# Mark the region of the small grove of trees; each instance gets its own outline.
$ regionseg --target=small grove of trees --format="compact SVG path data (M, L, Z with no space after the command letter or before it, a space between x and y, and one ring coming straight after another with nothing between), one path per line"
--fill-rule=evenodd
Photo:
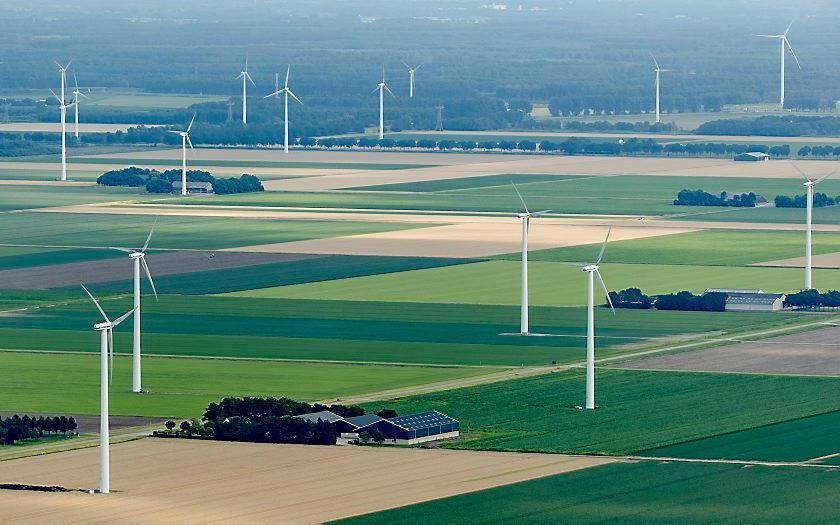
M139 168L134 166L118 170L113 170L106 172L97 179L97 184L108 186L121 186L138 187L146 185L148 179L160 173L154 170Z
M146 192L161 194L173 192L173 183L181 180L182 174L181 169L170 169L162 172L152 169L132 167L106 172L97 179L97 184L109 186L123 186L136 187L145 186ZM210 172L203 170L187 170L187 182L207 182L212 184L214 192L218 194L227 194L264 191L261 181L256 176L245 174L238 178L233 177L220 179L215 178Z
M706 311L725 311L727 294L719 292L712 292L699 295L695 295L688 291L681 291L677 293L654 296L645 295L639 288L630 288L617 292L610 292L609 296L615 308L640 309L649 309L653 307L659 310Z
M758 196L753 192L737 194L730 196L725 192L721 192L719 196L714 195L699 189L693 190L683 189L677 194L677 198L673 201L673 205L706 206L745 207L754 207Z
M47 417L41 416L37 417L31 417L27 415L21 416L16 414L9 418L4 419L0 418L0 445L11 445L18 441L33 438L41 437L45 434L49 434L56 435L60 433L64 435L77 429L77 424L74 417L61 416Z
M244 174L239 178L228 178L216 179L212 181L213 189L214 193L219 194L231 194L251 192L263 192L264 188L259 179L255 176L248 174Z
M807 208L807 199L806 195L795 195L792 197L781 195L775 197L774 201L777 208ZM814 194L814 199L813 203L814 207L819 207L834 206L840 197L832 198L824 193L818 192Z
M787 295L784 302L785 306L800 309L827 309L825 308L837 309L840 305L840 291L832 290L822 293L814 289L810 289L801 291L797 293Z

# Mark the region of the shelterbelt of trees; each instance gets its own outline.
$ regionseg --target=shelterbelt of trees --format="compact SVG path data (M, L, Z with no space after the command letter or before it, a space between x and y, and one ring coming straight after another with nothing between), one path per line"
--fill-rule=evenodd
M701 124L693 133L700 135L719 135L795 137L802 136L835 136L840 135L840 117L828 116L803 116L788 115L784 116L764 116L756 118L740 118L716 120Z
M681 291L676 293L651 296L646 295L638 288L629 288L617 292L613 291L608 293L614 308L639 309L675 310L684 311L724 311L727 298L727 293L713 292L696 295L688 291Z
M20 416L16 414L6 419L0 418L0 445L12 445L21 440L41 437L45 435L64 435L77 429L77 424L74 416L47 416L31 417L27 415Z
M106 186L144 187L148 193L171 193L173 189L173 183L181 180L183 172L179 169L172 169L162 172L152 169L133 167L109 171L98 177L97 183ZM212 184L214 194L228 194L254 192L263 192L264 188L258 177L248 174L244 174L238 178L216 178L210 172L202 170L188 170L186 174L187 182L208 182Z

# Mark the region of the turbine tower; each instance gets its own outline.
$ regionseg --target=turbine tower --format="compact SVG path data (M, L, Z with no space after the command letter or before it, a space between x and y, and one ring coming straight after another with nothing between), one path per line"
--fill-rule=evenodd
M87 96L82 93L79 88L77 79L75 71L73 72L75 88L73 92L73 103L75 114L75 137L78 141L79 137L79 107L80 97L84 97L87 98Z
M54 91L50 90L53 95L59 102L61 129L61 181L67 181L66 141L66 118L67 110L74 107L75 103L71 103L70 105L65 104L63 98L58 96Z
M242 120L243 124L247 124L247 83L250 81L252 85L256 86L248 71L248 66L249 60L247 56L246 57L245 68L236 79L242 79Z
M100 477L99 492L105 494L110 493L110 466L109 443L109 384L112 379L113 369L113 329L121 323L132 314L133 310L126 313L113 321L110 320L98 302L86 288L82 286L104 319L104 321L93 325L93 329L100 332Z
M609 238L610 232L609 228L607 234L597 259L595 263L584 265L581 269L587 273L587 339L586 362L586 392L585 409L595 409L595 352L594 329L594 281L596 276L605 294L610 307L614 310L607 288L598 268L603 257Z
M660 123L660 73L664 72L668 72L672 70L669 70L660 68L659 64L653 55L650 55L653 59L655 66L654 72L656 73L655 80L655 111L656 123Z
M781 48L780 83L780 106L783 110L785 101L785 67L786 47L789 49L800 70L801 66L789 41L787 35L791 27L793 22L791 22L783 34L777 35L753 35L758 37L779 39Z
M415 79L415 73L424 64L421 64L413 68L404 62L403 63L408 70L410 83L409 86L409 97L412 98L414 97Z
M141 250L137 250L122 248L112 248L114 249L128 253L133 262L134 268L134 280L133 284L134 298L134 302L132 372L132 391L135 393L142 393L141 351L141 266L148 279L155 297L156 302L158 298L155 286L147 263L145 259L145 252L148 246L155 228L156 222L155 222Z
M520 335L529 335L529 313L528 290L528 243L530 220L533 217L538 217L551 211L547 210L536 212L530 212L520 192L513 182L511 182L515 191L521 202L525 211L516 215L522 220L522 244L521 285L521 304L520 327Z
M303 104L297 96L292 92L288 86L289 82L290 64L287 68L284 87L279 89L263 98L277 97L281 94L284 94L284 151L287 155L289 152L289 115L288 111L289 103L289 96L295 99L298 103Z
M182 140L182 167L181 190L181 196L187 196L187 171L186 150L188 144L191 150L194 148L190 139L189 133L193 125L196 115L195 113L185 131L180 131L170 130L169 133L175 133L179 134Z
M378 89L379 93L379 138L381 141L384 137L384 94L386 90L392 97L396 98L391 90L387 86L385 82L385 70L383 65L383 71L382 80L371 93L375 93Z
M805 262L805 278L804 289L809 290L813 288L812 283L812 221L814 194L814 186L818 184L835 173L830 173L818 179L814 180L810 179L799 167L793 164L794 168L802 175L806 182L802 183L806 188L806 223Z

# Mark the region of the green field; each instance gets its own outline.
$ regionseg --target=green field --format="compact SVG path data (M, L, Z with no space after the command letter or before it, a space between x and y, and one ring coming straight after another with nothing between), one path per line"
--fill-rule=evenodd
M285 220L163 216L158 219L152 248L213 250L231 247L388 231L425 226L420 224L380 223L355 221ZM155 220L150 216L80 214L66 213L34 213L0 214L0 244L79 246L141 246Z
M775 424L675 445L643 452L642 454L663 457L675 457L783 461L805 461L840 453L840 410L829 413Z
M113 188L66 186L1 185L0 190L0 212L16 210L85 204L122 200L134 200L146 193L140 189L132 188Z
M782 231L709 230L675 235L666 235L641 239L610 242L606 255L610 263L644 264L653 263L671 265L713 265L740 266L776 260L804 256L804 236L802 232ZM532 251L529 255L530 261L584 261L590 259L600 248L599 244ZM840 234L834 233L814 232L813 237L813 254L833 253L840 251ZM522 256L518 253L513 253L498 258L516 261ZM534 223L531 228L539 228L539 223Z
M434 180L362 187L357 188L366 191L394 191L423 193L442 192L480 188L501 187L508 187L513 183L519 185L533 183L554 182L581 178L577 175L517 174L503 174L501 175L493 175Z
M285 300L220 297L163 295L158 303L149 298L144 302L143 346L145 354L393 363L512 366L578 362L584 358L585 310L580 308L534 308L531 313L532 328L556 337L514 337L501 334L518 331L518 308L501 306ZM650 339L709 335L718 336L736 331L759 330L809 319L800 315L636 311L623 309L614 316L604 316L598 327L599 356L615 355L649 343ZM20 312L12 316L0 316L0 348L15 350L54 350L83 352L98 344L89 326L97 317L78 286L52 301L73 300L72 304ZM118 350L130 348L130 328L128 324L115 333ZM109 313L130 309L128 298L102 301ZM672 340L664 339L657 344L667 344ZM102 297L97 286L92 291Z
M84 105L106 106L128 110L151 109L175 109L186 108L194 104L226 101L228 97L217 95L160 93L152 93L133 90L108 89L107 91L96 90L90 93L85 93ZM45 96L42 90L5 89L0 92L1 97L29 99L43 99Z
M0 171L0 180L48 180L53 181L60 179L60 171L57 169L48 170L44 169L25 169L3 168ZM102 173L102 171L74 171L68 171L68 178L72 181L95 181ZM14 161L20 161L20 158L15 158Z
M115 359L113 383L111 390L111 414L170 417L198 417L208 403L230 395L284 396L311 401L447 380L481 374L487 371L477 368L410 367L215 360L181 359L146 357L143 362L143 387L150 392L140 395L131 393L131 358L119 356ZM0 369L15 372L3 374L0 388L4 393L0 402L0 410L16 412L47 412L85 414L96 414L99 410L99 355L82 355L20 353L0 352Z
M736 465L692 464L642 462L634 464L613 464L427 502L336 522L346 524L384 524L391 525L455 523L464 524L547 523L601 524L606 523L661 524L754 523L769 524L812 523L832 523L837 519L837 490L840 483L840 471L823 469L744 467Z
M581 410L575 407L583 404L585 388L583 371L575 370L531 378L411 397L391 402L377 403L373 406L395 408L400 414L423 410L438 410L461 421L461 433L469 438L447 445L453 448L467 449L623 455L828 412L840 410L840 383L837 379L732 374L650 372L601 369L596 375L598 409L593 411Z
M238 296L276 298L387 301L405 301L478 304L518 304L520 299L520 263L513 261L490 261L462 265L317 283L278 287L233 293ZM609 251L605 262L600 267L610 291L636 286L649 294L669 293L684 290L700 293L709 288L761 289L774 292L787 292L801 289L804 272L797 268L740 267L611 263ZM531 286L530 304L542 306L578 306L586 304L585 277L577 267L557 263L533 262L529 264L529 278ZM840 287L840 274L834 270L818 269L813 272L815 286L821 289L835 289Z
M107 258L114 258L123 256L117 250L110 250L93 249L81 250L29 247L0 247L0 270L4 270L35 267L57 264L63 264Z

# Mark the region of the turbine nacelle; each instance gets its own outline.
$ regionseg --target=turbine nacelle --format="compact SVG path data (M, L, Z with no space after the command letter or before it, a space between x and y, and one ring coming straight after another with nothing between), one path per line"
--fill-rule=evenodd
M595 264L590 264L582 267L581 270L585 272L594 272L598 271L599 266Z

